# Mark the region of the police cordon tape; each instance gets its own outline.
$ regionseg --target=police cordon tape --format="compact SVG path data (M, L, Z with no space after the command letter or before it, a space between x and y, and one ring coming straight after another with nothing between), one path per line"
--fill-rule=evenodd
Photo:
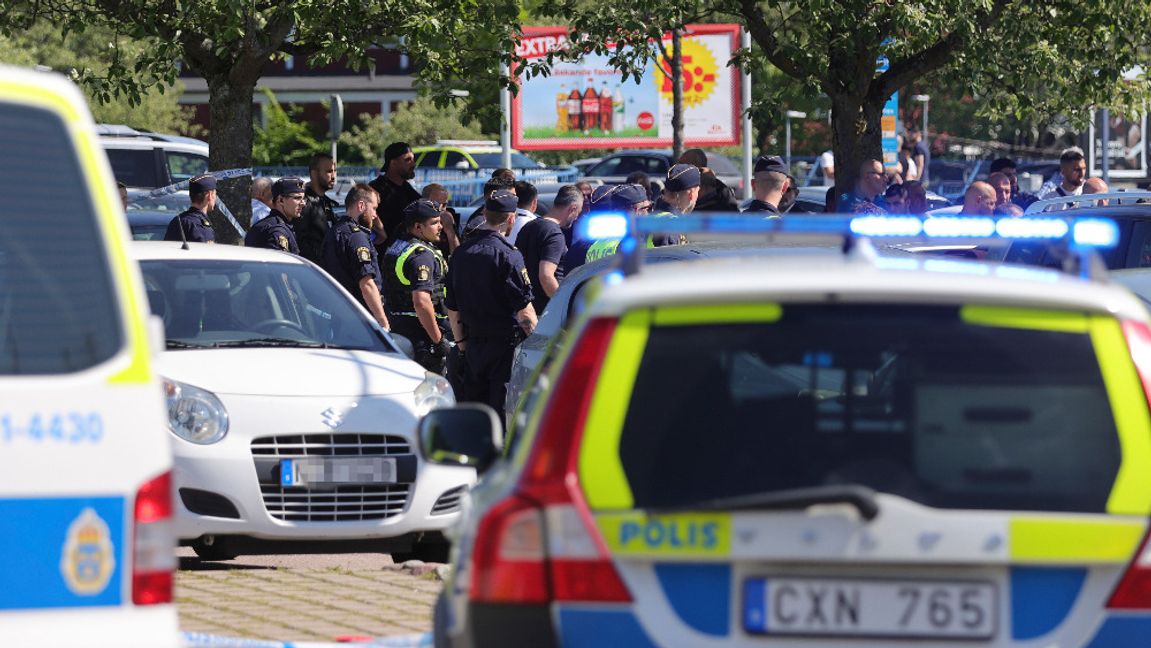
M433 646L433 638L431 633L424 633L375 638L367 641L323 642L287 642L229 637L192 632L183 632L182 636L184 648L345 648L352 646L363 648L429 648Z
M154 189L141 195L154 198L172 194L188 188L189 179L167 186ZM252 175L252 168L240 168L207 172L218 180L223 180ZM218 201L216 206L233 226L242 238L246 235L246 231L222 201Z

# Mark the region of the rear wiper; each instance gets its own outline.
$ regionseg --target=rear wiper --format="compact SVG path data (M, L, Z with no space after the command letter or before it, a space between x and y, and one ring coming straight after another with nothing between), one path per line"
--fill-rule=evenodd
M879 509L875 491L865 486L853 484L846 484L792 489L719 498L669 507L648 507L649 511L662 513L684 511L725 510L777 510L802 509L812 505L842 503L849 504L855 507L863 519L870 521L878 515Z
M284 338L269 337L265 338L257 338L241 340L223 341L214 343L213 347L224 348L265 347L321 348L329 348L328 344L320 342L297 340Z

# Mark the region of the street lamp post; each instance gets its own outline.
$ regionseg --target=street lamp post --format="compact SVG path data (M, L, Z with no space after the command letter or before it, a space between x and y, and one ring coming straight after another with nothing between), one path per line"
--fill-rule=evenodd
M911 97L912 100L923 103L922 133L925 145L928 141L929 109L930 96L925 94L916 94Z
M805 119L808 115L804 112L788 110L784 112L785 122L785 162L790 172L791 169L791 119Z

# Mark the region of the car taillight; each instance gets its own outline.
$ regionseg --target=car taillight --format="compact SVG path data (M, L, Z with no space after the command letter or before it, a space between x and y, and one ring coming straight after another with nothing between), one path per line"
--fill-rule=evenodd
M550 601L631 601L631 596L616 570L592 518L578 482L578 450L586 417L602 363L616 327L615 319L596 319L588 323L564 368L540 424L539 436L513 495L492 507L479 523L473 551L471 598L478 602L521 603L544 603Z
M132 599L136 605L150 605L172 602L173 576L176 565L175 544L172 519L173 509L171 482L171 473L167 472L143 484L137 491L134 507L134 528L132 570Z
M1109 609L1151 609L1151 547L1148 543L1149 538L1145 537L1135 557L1127 569L1107 604ZM1131 357L1141 381L1147 402L1151 407L1151 331L1145 323L1134 321L1122 321L1122 328L1130 351Z

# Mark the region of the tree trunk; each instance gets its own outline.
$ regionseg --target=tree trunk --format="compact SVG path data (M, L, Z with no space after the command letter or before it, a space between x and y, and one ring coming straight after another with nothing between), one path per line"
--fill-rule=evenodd
M674 159L678 161L684 150L683 95L682 35L682 31L675 28L672 32L672 58L670 62L672 73L673 105L672 118L673 141L672 152Z
M881 117L884 102L871 102L854 97L832 95L831 99L832 105L832 122L833 148L837 196L853 190L858 179L860 164L867 159L876 159L882 161L882 131Z
M210 94L210 126L209 141L210 149L209 166L212 171L247 168L251 166L253 137L253 95L256 83L237 83L228 73L206 76ZM219 181L218 186L219 199L224 202L243 228L248 228L251 219L250 176L242 176ZM210 218L216 233L217 241L223 243L237 243L240 237L234 226L220 214L214 211Z

